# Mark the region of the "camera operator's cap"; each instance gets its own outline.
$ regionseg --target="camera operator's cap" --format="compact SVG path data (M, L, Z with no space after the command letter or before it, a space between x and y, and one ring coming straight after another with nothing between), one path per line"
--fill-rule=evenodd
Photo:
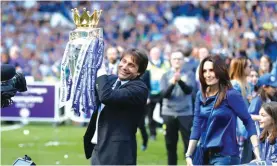
M269 86L276 88L277 88L277 79L274 75L270 74L267 73L267 74L262 75L258 80L257 84L255 85L259 87L260 87L264 85Z

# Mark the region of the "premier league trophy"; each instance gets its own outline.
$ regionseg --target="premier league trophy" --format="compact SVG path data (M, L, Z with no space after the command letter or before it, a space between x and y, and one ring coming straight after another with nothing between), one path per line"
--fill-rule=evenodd
M76 8L72 10L72 14L74 22L76 25L76 29L70 32L69 37L69 41L66 46L63 56L61 67L60 92L60 101L59 106L60 108L68 104L74 111L76 115L80 116L80 110L85 113L92 112L96 110L95 91L95 86L96 72L100 67L102 63L104 50L103 29L101 28L96 28L99 21L102 10L94 10L92 15L84 8L81 16Z

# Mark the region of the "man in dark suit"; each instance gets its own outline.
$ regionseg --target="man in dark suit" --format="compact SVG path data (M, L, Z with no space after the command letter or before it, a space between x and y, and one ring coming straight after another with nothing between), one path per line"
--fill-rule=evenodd
M118 68L118 78L113 75L107 75L104 62L101 67L97 72L96 87L97 98L99 101L98 111L95 111L92 116L86 132L84 136L84 144L85 154L87 159L91 158L91 165L135 165L137 157L136 131L140 121L143 116L143 111L147 101L148 93L147 87L139 77L145 72L148 63L148 59L146 55L142 50L136 49L129 49L123 53Z

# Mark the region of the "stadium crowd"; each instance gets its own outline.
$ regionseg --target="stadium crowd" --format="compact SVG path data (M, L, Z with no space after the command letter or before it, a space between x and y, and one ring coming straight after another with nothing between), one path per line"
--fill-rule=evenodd
M122 48L131 47L142 47L150 50L153 46L157 46L161 47L162 54L167 55L171 48L177 45L184 47L189 47L195 50L203 44L213 53L228 57L232 57L242 55L248 56L257 66L260 58L263 54L267 54L273 62L276 60L276 54L277 26L276 2L258 2L254 1L246 2L191 2L187 1L165 2L161 1L149 2L84 2L78 1L72 2L68 1L52 2L26 1L16 1L14 2L2 2L1 35L2 40L1 47L1 63L14 63L21 67L23 71L26 75L33 75L36 80L41 80L47 77L59 75L58 67L68 39L69 32L75 28L71 18L71 9L77 7L79 10L85 7L89 10L100 9L104 10L98 27L104 27L105 43L107 49L110 45ZM181 16L194 17L198 19L199 23L195 28L193 32L185 33L181 33L174 23L175 18Z
M177 66L170 58L178 48L184 57L184 67L186 75L191 80L192 90L180 84L181 90L191 95L180 99L193 103L197 91L200 85L198 76L199 64L207 55L220 56L225 60L226 65L230 66L230 72L236 73L230 75L234 88L240 91L245 100L247 106L252 109L251 102L262 90L257 90L264 85L269 86L267 78L261 76L269 74L277 78L277 2L271 2L243 1L239 2L195 1L157 1L149 2L129 1L103 2L59 1L55 2L31 1L16 1L14 2L1 2L2 7L1 30L1 63L13 64L27 76L33 77L35 81L59 80L61 59L70 33L75 27L71 17L71 8L81 9L85 7L89 10L98 9L104 10L98 27L103 27L107 61L110 73L116 73L112 67L117 64L121 53L125 48L136 47L143 48L148 51L150 63L144 79L150 90L148 105L148 117L151 139L155 141L157 123L152 119L154 110L158 103L163 115L167 115L167 121L170 116L193 116L193 104L183 107L192 109L189 113L179 113L172 115L162 108L164 103L168 104L181 100L172 101L162 99L167 85L162 83L168 80L164 75L170 71L171 66ZM242 77L232 69L236 62L232 60L244 61L240 58L247 58L244 68L249 67L248 76ZM243 130L239 132L240 153L245 148L247 139ZM142 150L147 150L148 136L145 136ZM260 76L263 82L258 88L254 88ZM189 134L183 134L184 141L187 147ZM172 152L172 145L167 145L167 150ZM192 119L187 121L187 125L192 125ZM274 101L275 93L270 100ZM175 156L167 156L173 160ZM170 137L165 140L170 142ZM262 103L268 100L263 99Z

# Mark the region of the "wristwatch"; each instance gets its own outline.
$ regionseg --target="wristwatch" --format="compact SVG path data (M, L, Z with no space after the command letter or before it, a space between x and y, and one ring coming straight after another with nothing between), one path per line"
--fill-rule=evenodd
M185 158L190 158L193 157L189 154L185 154Z

